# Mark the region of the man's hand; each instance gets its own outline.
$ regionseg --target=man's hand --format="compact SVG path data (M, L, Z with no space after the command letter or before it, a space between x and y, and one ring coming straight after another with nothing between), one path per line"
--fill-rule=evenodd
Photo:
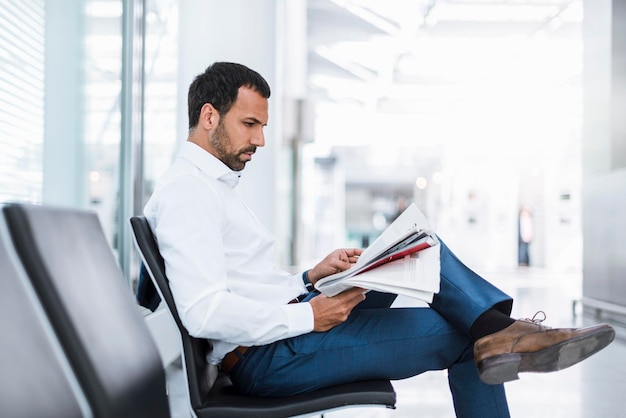
M358 288L351 288L333 297L328 297L322 293L309 301L312 308L314 317L314 331L320 332L327 331L347 320L348 317L354 307L365 299L364 289Z
M355 248L349 248L347 249L339 249L332 252L328 255L312 269L308 273L309 280L314 284L321 278L349 269L358 259L363 250Z

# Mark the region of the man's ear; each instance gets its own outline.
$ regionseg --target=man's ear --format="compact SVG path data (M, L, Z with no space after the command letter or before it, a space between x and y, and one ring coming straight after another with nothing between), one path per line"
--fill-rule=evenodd
M212 104L206 102L202 107L200 113L198 124L202 126L206 130L210 130L218 126L219 120L219 115L218 111L214 108Z

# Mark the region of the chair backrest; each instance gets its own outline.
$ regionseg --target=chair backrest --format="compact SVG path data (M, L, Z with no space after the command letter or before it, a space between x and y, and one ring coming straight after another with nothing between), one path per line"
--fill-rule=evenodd
M96 214L89 211L21 204L13 204L3 208L13 243L54 330L82 387L96 417L169 417L169 405L167 400L165 374L158 350L111 250Z
M158 249L158 245L146 218L142 216L137 216L130 219L134 237L145 266L156 285L157 290L162 300L164 300L170 313L178 328L181 338L183 361L187 377L191 407L196 410L204 406L208 395L218 375L218 367L210 364L206 361L206 355L211 347L208 340L195 338L191 336L183 325L177 310L165 271L164 261Z
M3 287L0 293L0 334L2 338L0 345L0 372L2 376L0 383L0 415L8 417L41 417L46 416L79 417L89 415L89 410L67 362L42 311L24 274L10 256L9 249L0 235L0 279Z

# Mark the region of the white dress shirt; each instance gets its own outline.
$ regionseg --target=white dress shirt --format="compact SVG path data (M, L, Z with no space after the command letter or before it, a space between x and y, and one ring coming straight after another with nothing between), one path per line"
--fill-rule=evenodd
M277 268L274 262L274 238L261 224L252 212L248 209L234 189L241 173L232 171L218 159L194 143L185 142L172 166L167 170L157 184L154 192L144 209L144 213L156 237L179 314L184 325L192 336L211 340L214 350L207 356L211 363L218 364L226 353L241 345L261 345L309 332L313 330L313 313L309 303L287 304L291 300L307 291L300 275L292 275Z

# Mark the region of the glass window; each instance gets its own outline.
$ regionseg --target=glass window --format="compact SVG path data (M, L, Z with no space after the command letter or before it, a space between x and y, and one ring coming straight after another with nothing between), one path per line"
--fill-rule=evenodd
M106 234L115 250L119 247L117 232L117 213L119 206L119 186L121 134L121 106L122 38L122 18L123 6L121 0L90 0L86 3L84 51L84 160L84 174L87 178L88 207L97 212Z
M41 202L42 194L43 160L42 160L44 97L44 1L4 1L0 11L0 89L0 203L11 201Z
M175 153L177 142L177 82L178 0L148 0L146 4L145 59L144 118L143 173L143 190L142 207L152 193L154 182L170 164Z
M138 261L131 241L122 230L127 225L129 195L133 211L140 212L151 192L154 181L171 163L177 144L177 69L178 0L149 0L126 3L122 0L77 0L58 2L6 0L0 9L0 203L17 201L78 207L93 210L98 214L106 235L125 272L131 276L136 275ZM129 35L125 34L124 5L132 6L134 27ZM125 36L132 36L133 52L127 55L133 64L124 67ZM125 67L133 70L131 90L123 85ZM132 92L132 103L124 103L124 91ZM134 124L128 134L123 134L125 120ZM44 84L52 79L56 85Z

